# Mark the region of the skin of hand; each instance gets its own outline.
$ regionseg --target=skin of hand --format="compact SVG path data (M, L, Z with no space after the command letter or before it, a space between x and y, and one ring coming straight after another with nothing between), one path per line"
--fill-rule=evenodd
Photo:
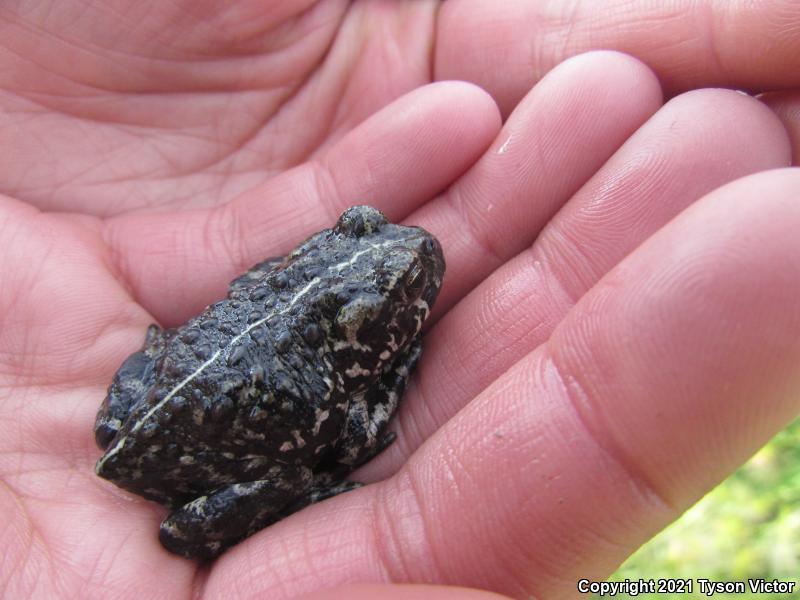
M26 3L12 0L0 3L0 148L13 148L14 160L0 161L0 191L43 209L111 216L134 210L219 206L247 192L257 192L272 176L321 157L350 130L390 102L428 82L456 79L474 82L492 95L505 118L547 71L570 56L594 49L618 50L635 56L655 70L667 98L697 87L728 86L753 93L800 88L800 38L796 33L800 7L796 0L764 0L755 3L706 0L567 2L560 0L464 0L403 2L330 0L239 1L223 10L212 0L176 0L167 2L73 0ZM796 117L786 122L794 133L800 130Z
M1 143L14 151L0 166L0 274L0 475L1 545L13 549L0 566L0 581L9 597L71 595L311 598L366 597L497 597L485 591L400 585L324 591L351 582L425 582L482 588L515 597L572 597L579 577L599 579L735 468L796 414L800 350L798 174L791 165L791 140L775 114L753 98L730 91L700 90L661 99L694 85L725 82L757 91L794 86L797 70L784 60L799 43L779 34L782 20L732 12L726 17L778 41L744 62L716 47L690 67L676 47L671 58L619 27L619 44L655 67L615 52L594 52L553 65L584 47L553 43L529 73L510 59L508 80L480 63L469 77L470 49L498 47L475 36L481 3L452 2L438 10L430 3L277 3L269 11L251 1L218 15L208 2L138 5L126 2L76 8L71 4L4 5L3 70ZM139 347L147 323L178 324L223 292L228 280L265 256L283 253L306 234L328 225L346 205L373 202L390 217L430 228L444 244L449 274L426 339L426 354L394 425L399 441L356 476L375 484L311 507L241 543L208 567L163 552L155 534L164 510L95 478L92 420L112 374L123 358ZM497 26L506 44L533 3L517 3ZM451 75L479 81L493 96L467 83L423 83ZM791 124L792 93L780 92L780 116ZM790 3L772 2L764 9L790 12ZM589 14L562 17L588 23Z

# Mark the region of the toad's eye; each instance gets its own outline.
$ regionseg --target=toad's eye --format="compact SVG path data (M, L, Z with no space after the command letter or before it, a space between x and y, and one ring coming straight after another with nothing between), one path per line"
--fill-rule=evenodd
M425 282L425 278L423 270L419 264L415 262L405 276L405 288L407 297L415 299L418 298L422 292Z

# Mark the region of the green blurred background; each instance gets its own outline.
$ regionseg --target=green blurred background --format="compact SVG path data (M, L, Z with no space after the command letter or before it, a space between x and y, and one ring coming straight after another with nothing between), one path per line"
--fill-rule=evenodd
M677 521L640 549L612 576L611 580L674 578L708 579L714 581L745 581L749 578L775 579L793 581L800 581L800 419L798 419L760 451L747 463L689 510ZM800 590L792 594L714 594L713 598L769 598L773 599L800 598ZM695 583L694 594L642 594L641 598L675 599L702 596Z

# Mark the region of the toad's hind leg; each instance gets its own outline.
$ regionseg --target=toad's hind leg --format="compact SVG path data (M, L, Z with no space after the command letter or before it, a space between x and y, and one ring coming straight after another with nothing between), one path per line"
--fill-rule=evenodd
M332 482L326 474L321 477L315 476L314 484L309 492L304 496L295 501L282 510L276 521L284 518L298 511L307 506L346 492L354 490L363 486L364 484L359 482L343 481Z
M229 293L233 294L249 287L259 280L264 278L272 269L285 259L281 256L269 258L255 265L242 275L230 282L229 287Z
M287 467L277 476L249 482L232 484L218 488L211 493L191 501L170 514L161 524L159 535L160 542L168 551L190 558L210 559L215 557L231 546L283 517L281 510L298 497L308 493L312 485L312 471L305 467Z
M95 441L102 450L107 448L136 404L145 398L155 379L155 368L163 353L168 332L153 324L149 326L142 349L128 357L122 364L116 373L96 417L95 426Z
M345 431L337 444L337 454L336 459L340 465L336 475L343 477L349 472L368 461L381 452L393 442L396 436L391 432L386 432L387 425L396 411L400 400L422 352L422 343L418 340L414 340L405 351L396 358L390 369L383 374L374 387L362 396L351 399Z

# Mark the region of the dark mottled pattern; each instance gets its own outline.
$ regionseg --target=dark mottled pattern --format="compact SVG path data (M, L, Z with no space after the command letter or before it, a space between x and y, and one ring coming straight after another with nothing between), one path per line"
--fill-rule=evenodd
M250 534L308 504L356 487L343 477L386 447L394 437L386 429L421 352L419 331L439 291L445 267L439 242L423 229L390 224L378 210L360 205L344 212L335 226L310 237L287 256L266 260L232 282L229 295L177 329L163 330L151 325L142 349L128 358L116 374L97 417L94 436L105 453L97 463L96 473L121 487L170 507L173 511L162 524L159 538L168 550L190 557L213 557Z

